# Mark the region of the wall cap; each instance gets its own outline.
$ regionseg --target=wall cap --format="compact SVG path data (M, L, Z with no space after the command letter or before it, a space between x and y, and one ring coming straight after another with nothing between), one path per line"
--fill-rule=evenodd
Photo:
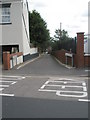
M8 51L4 52L2 53L11 53Z
M90 56L90 54L84 54L84 56Z
M73 57L73 54L69 53L65 53L65 56Z
M84 34L86 32L77 32L77 34Z

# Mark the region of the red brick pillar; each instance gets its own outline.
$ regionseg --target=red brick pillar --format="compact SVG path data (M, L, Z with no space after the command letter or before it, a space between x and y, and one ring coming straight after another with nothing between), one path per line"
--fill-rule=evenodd
M4 68L5 70L9 70L10 68L10 52L3 52L3 62Z
M84 32L79 32L81 33L77 33L77 47L76 51L77 57L77 66L78 68L83 67L84 67Z

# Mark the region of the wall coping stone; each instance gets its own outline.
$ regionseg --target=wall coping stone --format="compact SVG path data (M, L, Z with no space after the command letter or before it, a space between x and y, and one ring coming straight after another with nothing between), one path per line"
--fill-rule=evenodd
M65 53L65 56L73 57L73 54L71 53Z
M90 54L84 54L84 56L90 56Z

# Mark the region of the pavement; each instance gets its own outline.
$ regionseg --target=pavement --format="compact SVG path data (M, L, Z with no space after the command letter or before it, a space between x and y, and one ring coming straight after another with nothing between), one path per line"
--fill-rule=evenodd
M88 74L88 69L84 68L85 69L77 69L73 68L69 69L56 61L55 58L50 55L45 54L36 59L32 61L28 61L10 70L2 70L2 75L0 75L0 96L2 96L2 114L3 118L88 118L89 115L88 112L89 111L88 106L90 101L89 96L90 95L89 90L89 83L90 85Z

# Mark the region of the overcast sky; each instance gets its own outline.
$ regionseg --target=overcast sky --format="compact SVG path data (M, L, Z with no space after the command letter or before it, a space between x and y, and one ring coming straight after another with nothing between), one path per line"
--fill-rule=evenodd
M34 9L39 12L42 18L46 21L48 29L50 30L51 37L53 37L55 34L55 30L59 28L60 28L60 21L62 24L62 29L64 29L69 32L68 33L70 37L75 37L77 32L85 32L86 35L88 32L88 4L89 0L28 0L29 3L29 7L30 11L34 10Z

